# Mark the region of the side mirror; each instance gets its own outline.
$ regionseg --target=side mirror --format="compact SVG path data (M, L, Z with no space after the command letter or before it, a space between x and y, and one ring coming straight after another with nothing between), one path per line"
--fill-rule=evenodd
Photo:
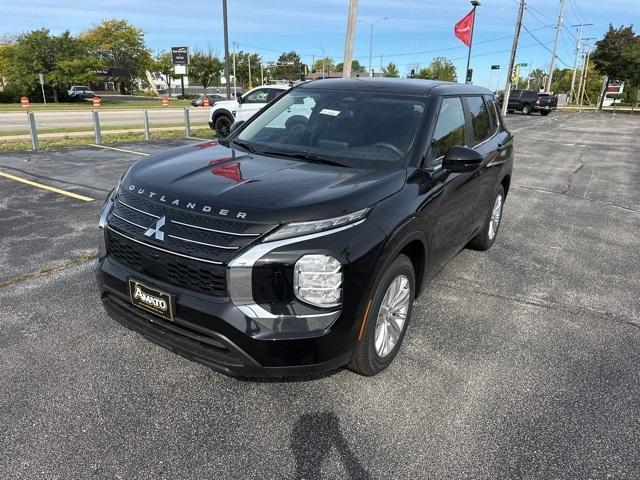
M235 97L238 103L239 104L245 103L244 102L244 100L242 96L238 95Z
M470 172L478 169L484 158L479 152L471 148L460 146L455 146L450 148L444 157L442 164L443 169L456 173Z
M230 134L232 133L240 127L241 125L245 123L245 120L235 120L230 127Z

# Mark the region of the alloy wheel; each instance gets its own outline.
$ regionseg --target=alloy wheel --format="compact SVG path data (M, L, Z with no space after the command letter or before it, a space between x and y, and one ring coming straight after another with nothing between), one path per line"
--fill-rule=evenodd
M488 236L490 240L493 240L497 232L500 223L502 211L503 203L503 198L500 193L496 198L491 214L489 225Z
M374 342L377 355L382 358L388 356L394 349L398 343L402 334L407 317L410 301L410 297L411 291L409 279L406 275L399 275L389 285L381 303L377 318L375 330L375 340Z

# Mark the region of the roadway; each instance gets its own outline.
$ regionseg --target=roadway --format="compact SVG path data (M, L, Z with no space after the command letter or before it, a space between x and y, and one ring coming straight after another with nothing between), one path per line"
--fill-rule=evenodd
M88 110L80 110L60 111L34 111L37 126L39 131L51 129L82 129L93 130L92 112ZM135 126L143 128L143 109L105 109L100 111L100 123L102 127ZM152 127L180 123L184 122L184 113L182 108L148 109L149 120ZM28 132L28 124L25 112L0 112L0 133L16 132L17 133ZM197 107L199 108L190 108L190 118L192 123L203 123L208 122L208 108Z

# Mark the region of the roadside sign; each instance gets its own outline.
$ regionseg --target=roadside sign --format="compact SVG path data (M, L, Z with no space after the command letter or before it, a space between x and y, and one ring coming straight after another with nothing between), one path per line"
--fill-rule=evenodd
M519 63L518 66L523 67L528 67L528 63Z
M22 108L28 109L30 106L29 98L25 96L22 96L21 99L21 104Z
M177 75L186 75L187 73L187 66L185 65L175 65L174 68L174 73Z
M172 47L171 51L172 55L172 63L175 65L188 65L189 62L188 47Z
M491 65L491 69L494 70L500 69L500 65Z
M168 96L163 96L162 99L162 106L164 107L169 107Z
M99 108L101 103L101 98L97 96L93 96L95 97L92 97L92 101L94 109L95 108Z
M44 84L44 75L41 73L37 74L39 75L39 82L42 87Z

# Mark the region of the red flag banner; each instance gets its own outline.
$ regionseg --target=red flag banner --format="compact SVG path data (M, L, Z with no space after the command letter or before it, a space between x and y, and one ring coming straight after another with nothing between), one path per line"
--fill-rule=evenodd
M465 44L465 45L470 46L471 44L471 33L473 28L474 18L474 10L471 10L465 17L455 24L454 29L455 36Z

